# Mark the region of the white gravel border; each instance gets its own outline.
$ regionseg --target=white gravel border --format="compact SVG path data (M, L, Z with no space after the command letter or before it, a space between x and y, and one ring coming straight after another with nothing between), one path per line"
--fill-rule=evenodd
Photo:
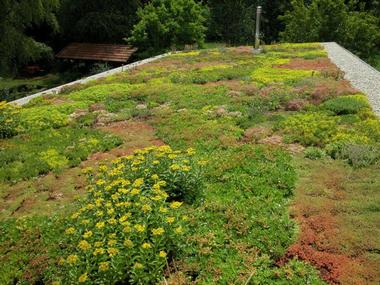
M146 64L157 60L165 57L172 54L171 52L149 58L139 61L110 70L81 79L72 82L53 88L19 99L14 101L9 102L10 104L19 105L21 106L26 104L33 99L42 96L52 94L59 94L63 88L77 84L84 84L94 80L110 76L111 75L129 70L130 70L138 66Z
M352 86L366 94L373 109L376 114L380 117L380 72L371 66L349 51L338 44L334 42L329 42L325 43L322 43L328 53L328 56L332 62L340 68L345 74L345 79L351 82Z

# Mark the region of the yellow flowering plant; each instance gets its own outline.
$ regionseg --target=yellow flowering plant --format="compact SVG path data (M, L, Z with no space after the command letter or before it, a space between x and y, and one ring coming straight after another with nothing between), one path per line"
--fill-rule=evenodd
M7 138L11 137L17 134L19 125L19 108L9 104L4 101L0 101L0 139Z
M167 146L143 148L132 155L115 160L111 165L101 165L96 173L89 168L84 171L88 176L89 184L86 188L88 195L84 200L79 201L79 210L72 214L65 231L63 243L66 245L63 254L64 261L60 263L62 267L62 277L60 281L64 284L113 284L119 282L128 282L128 284L153 284L161 280L163 270L168 258L173 258L184 243L184 236L187 231L187 220L181 213L186 194L194 195L193 191L199 192L201 172L199 164L194 161L193 156L195 152L191 149L184 151L174 151ZM197 189L190 189L194 185ZM180 183L184 183L182 189Z

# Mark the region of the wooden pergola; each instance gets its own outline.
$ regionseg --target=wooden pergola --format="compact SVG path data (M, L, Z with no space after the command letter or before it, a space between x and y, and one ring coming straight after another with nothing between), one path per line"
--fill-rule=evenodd
M65 59L72 59L91 60L98 61L115 62L126 63L133 53L138 50L128 45L104 44L84 43L71 43L59 52L56 56L56 58Z

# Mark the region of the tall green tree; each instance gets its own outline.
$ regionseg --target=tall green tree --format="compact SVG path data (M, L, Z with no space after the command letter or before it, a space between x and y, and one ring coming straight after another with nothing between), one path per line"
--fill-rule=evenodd
M0 16L0 74L5 75L15 74L22 65L29 63L51 55L51 48L45 44L35 40L32 36L28 35L27 30L42 24L50 26L54 32L58 30L58 23L54 13L57 9L59 5L59 0L0 0L0 5L1 9Z
M286 24L286 28L281 34L283 40L291 42L318 41L335 41L339 37L343 30L343 26L348 13L348 9L344 1L345 0L321 0L313 1L309 4L303 0L291 0L292 7L284 16L280 17Z
M360 56L366 58L377 51L380 46L380 40L379 17L375 16L373 11L369 12L359 8L353 8L360 3L358 1L330 0L312 0L311 1L297 0L291 1L292 7L284 16L280 17L286 25L285 29L281 34L282 41L295 42L337 41ZM354 11L351 9L359 9L359 11Z
M210 9L211 19L210 19L208 36L209 40L223 41L232 44L252 44L255 30L256 14L256 9L260 4L263 8L261 31L262 40L269 43L278 40L278 33L283 27L283 23L278 20L278 16L283 14L290 5L288 0L207 0L206 2Z
M143 8L139 9L137 14L139 19L138 23L134 27L131 35L127 40L132 44L139 47L143 51L149 54L157 53L174 46L179 47L188 44L195 44L202 45L204 41L206 29L205 23L208 15L208 9L201 3L191 0L153 0Z
M210 40L224 41L230 44L248 43L253 41L253 37L255 28L255 14L257 3L257 1L241 0L208 0L206 3L210 6L211 19L209 26L209 31L208 36Z
M94 42L123 43L123 37L130 32L137 19L137 10L147 1L139 0L90 0L61 0L62 2L59 14L59 19L62 29L61 37L63 42L73 41L90 42Z

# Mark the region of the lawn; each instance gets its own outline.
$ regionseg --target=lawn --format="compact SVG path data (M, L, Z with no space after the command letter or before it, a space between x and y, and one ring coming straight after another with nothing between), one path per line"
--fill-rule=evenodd
M320 44L282 44L265 47L263 54L253 55L250 47L227 48L223 47L178 53L129 71L67 90L62 94L39 97L20 109L0 104L0 264L0 284L332 284L379 284L380 238L379 216L380 152L380 121L373 113L366 98L343 79L343 75L328 59Z

